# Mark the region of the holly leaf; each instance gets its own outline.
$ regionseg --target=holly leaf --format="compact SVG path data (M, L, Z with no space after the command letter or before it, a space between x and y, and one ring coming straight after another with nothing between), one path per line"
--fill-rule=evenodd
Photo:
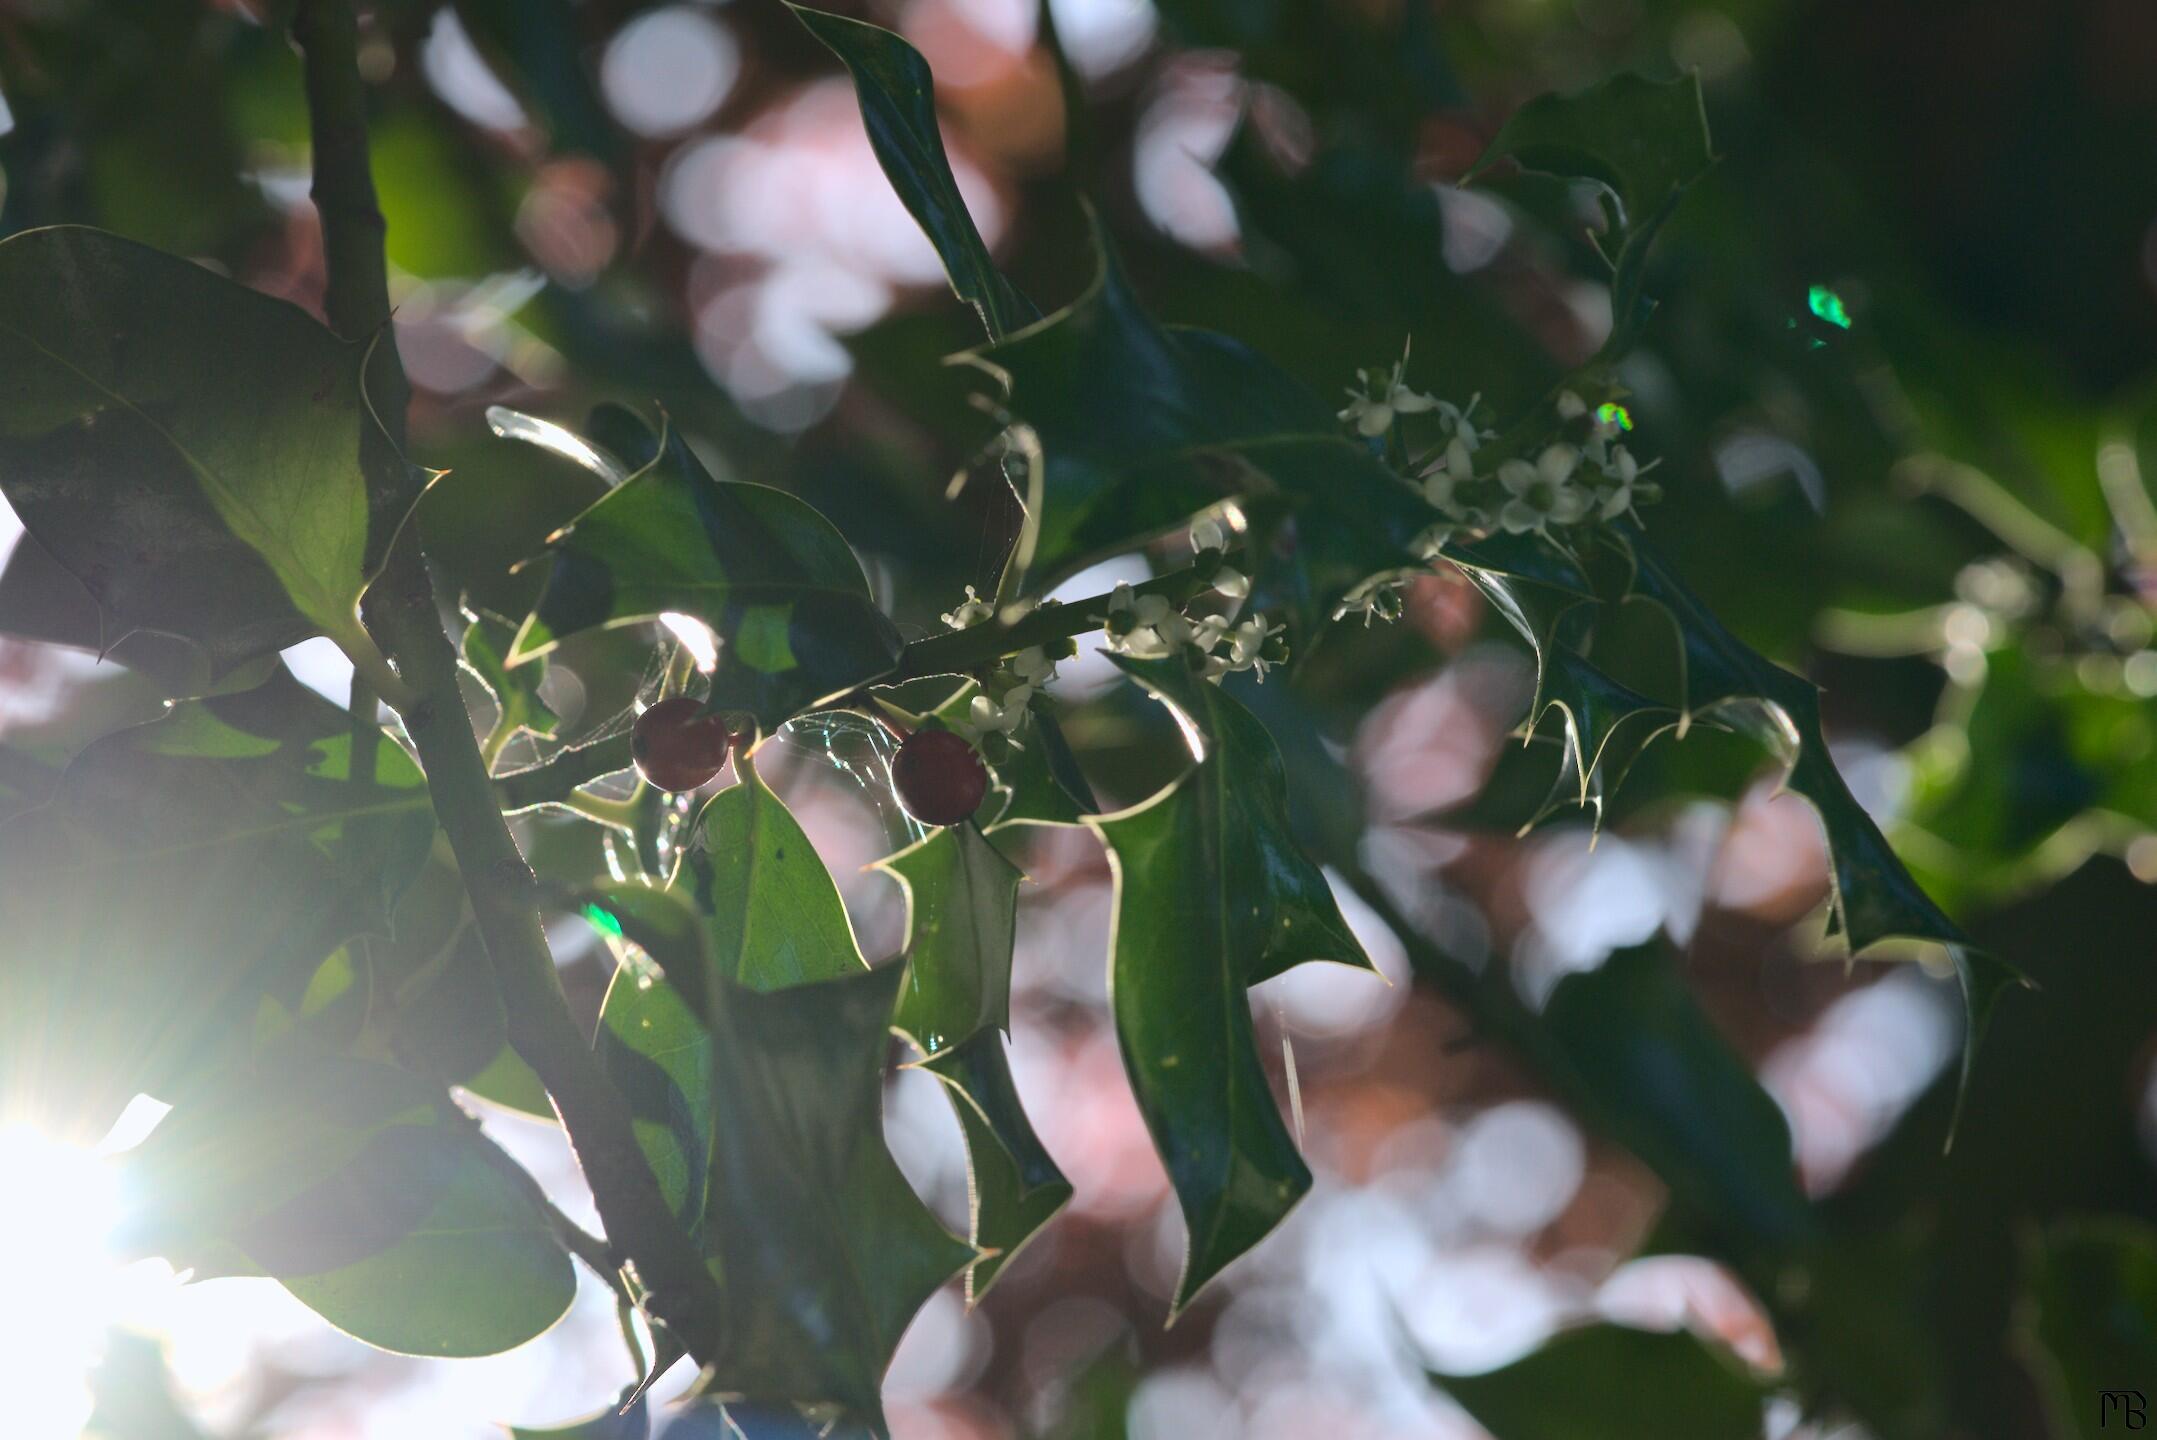
M880 1380L905 1326L932 1292L976 1259L975 1249L948 1233L910 1189L885 1145L882 1127L883 1059L903 973L897 966L761 992L716 974L711 994L714 1090L725 1097L714 1131L712 1192L707 1225L726 1290L730 1323L709 1371L712 1388L766 1403L835 1402L858 1416L879 1417Z
M1597 1324L1565 1331L1523 1359L1481 1375L1430 1374L1432 1379L1485 1429L1504 1440L1728 1440L1757 1440L1763 1431L1765 1391L1736 1361L1687 1331L1657 1332Z
M2023 977L2002 959L1978 949L1917 885L1834 766L1821 729L1818 691L1810 682L1768 661L1733 635L1677 577L1634 526L1619 529L1634 558L1633 595L1663 608L1675 626L1684 678L1679 734L1696 718L1708 717L1759 738L1786 766L1785 787L1807 798L1820 817L1829 850L1831 887L1830 933L1844 936L1853 956L1889 937L1906 937L1943 944L1952 954L1965 997L1966 1030L1961 1083L1965 1091L1977 1047L2001 994Z
M0 241L0 370L11 377L0 403L0 485L29 533L95 597L113 643L137 630L178 637L200 650L208 679L321 632L352 649L371 649L356 617L359 597L417 494L408 470L367 412L363 381L369 346L343 342L300 310L181 259L93 229L54 226ZM207 336L217 337L217 363L203 363Z
M535 1191L433 1084L395 1067L287 1052L226 1073L184 1098L124 1164L122 1182L146 1203L127 1234L127 1249L191 1266L205 1257L216 1271L268 1274L332 1323L372 1345L409 1354L468 1357L504 1351L546 1330L565 1312L576 1290L571 1265L534 1198Z
M1745 1240L1785 1254L1814 1233L1817 1224L1796 1181L1789 1126L1779 1106L1708 1021L1658 945L1617 950L1596 970L1569 976L1556 985L1542 1017L1578 1077L1574 1091L1596 1105L1602 1126L1661 1177L1695 1220L1736 1229Z
M770 731L801 712L891 671L901 647L896 630L872 601L858 560L834 527L812 507L784 491L746 483L716 481L675 436L669 435L653 461L550 538L547 579L537 606L521 627L504 662L513 669L551 652L564 637L586 630L644 623L670 613L692 616L710 627L723 646L708 703L713 710L748 710Z
M581 1421L558 1427L508 1427L509 1440L649 1440L651 1430L648 1406L644 1398L638 1394L625 1407L612 1407Z
M761 991L843 976L866 967L837 888L804 831L784 804L762 780L749 756L737 757L742 782L715 795L698 818L698 842L686 855L685 876L705 923L707 973Z
M1302 961L1324 959L1368 966L1321 873L1297 848L1289 828L1284 767L1272 739L1243 706L1178 662L1117 659L1122 669L1175 712L1198 763L1157 795L1130 809L1087 820L1109 848L1117 892L1111 964L1111 1005L1134 1094L1171 1179L1188 1227L1189 1242L1171 1313L1180 1313L1210 1279L1277 1225L1312 1183L1271 1095L1257 1051L1245 989Z
M552 739L557 733L561 720L539 694L545 668L543 664L526 664L511 669L506 659L515 638L514 629L502 618L467 610L467 624L460 645L461 664L482 683L500 708L500 722L510 733L527 732Z
M387 935L393 906L428 854L435 825L422 775L405 751L371 726L364 727L281 671L256 690L181 704L163 718L95 741L69 766L48 803L0 827L0 1018L11 1088L51 1113L72 1110L98 1131L137 1090L164 1095L243 1041L266 993L294 1008L321 960L356 934Z
M967 1304L978 1304L1014 1256L1068 1204L1075 1191L1033 1129L1016 1089L1003 1036L985 1030L922 1061L919 1066L943 1082L961 1126L969 1167L969 1237L981 1257L966 1270Z
M936 249L957 297L974 307L991 337L999 337L1033 322L1040 314L996 267L969 214L945 153L935 107L933 78L926 60L900 36L876 26L789 2L795 17L843 61L852 75L869 141L892 188Z
M1615 793L1633 762L1650 743L1678 722L1678 712L1631 689L1568 648L1550 647L1543 652L1542 685L1527 727L1530 738L1551 710L1561 715L1567 756L1560 782L1561 795L1569 782L1577 787L1577 805L1594 808L1599 822L1605 798Z
M906 973L893 1025L929 1057L982 1032L1009 1029L1011 970L1018 887L1025 876L971 824L941 827L915 844L876 863L874 867L894 877L906 895L908 914Z
M1504 124L1471 172L1471 178L1510 156L1527 169L1596 182L1615 203L1616 249L1606 249L1613 269L1612 300L1616 323L1604 353L1615 356L1628 347L1650 308L1642 289L1647 251L1682 194L1714 164L1701 84L1696 73L1662 82L1622 73L1571 96L1545 95L1526 103Z
M1071 1198L1072 1188L1039 1141L1019 1100L1001 1034L1008 1026L1017 893L1023 874L972 825L946 826L876 866L897 878L907 896L909 921L905 972L893 1026L925 1055L920 1066L943 1082L965 1137L970 1171L970 1238L984 1257L968 1271L968 1303L978 1302L1004 1264Z

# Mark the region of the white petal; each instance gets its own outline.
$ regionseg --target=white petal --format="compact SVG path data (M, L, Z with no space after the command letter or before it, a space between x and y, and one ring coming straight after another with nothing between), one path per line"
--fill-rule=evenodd
M1547 447L1538 458L1536 468L1544 478L1554 484L1560 484L1570 478L1579 465L1580 452L1572 446L1560 443Z
M1356 421L1356 427L1359 433L1367 438L1374 438L1389 430L1393 420L1393 412L1391 406L1381 403L1374 403L1369 405Z
M1501 465L1498 472L1498 479L1505 490L1510 494L1517 497L1525 494L1537 484L1539 478L1537 468L1522 460L1508 460Z
M1507 533L1520 534L1538 529L1544 520L1541 513L1523 500L1515 499L1507 502L1499 512L1498 523Z

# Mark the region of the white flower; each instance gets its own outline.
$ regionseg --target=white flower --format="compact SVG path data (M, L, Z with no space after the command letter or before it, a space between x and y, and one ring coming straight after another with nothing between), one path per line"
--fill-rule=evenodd
M1254 670L1262 684L1270 664L1264 653L1269 640L1285 631L1285 625L1276 624L1269 627L1263 616L1254 616L1238 624L1228 635L1228 651L1225 657L1224 671Z
M1353 424L1361 436L1372 438L1385 434L1391 427L1397 415L1425 413L1441 408L1436 397L1409 389L1403 381L1409 350L1404 346L1403 356L1390 371L1368 370L1359 372L1360 387L1349 387L1350 404L1338 413L1338 419Z
M1043 647L1035 646L1018 652L1006 662L1006 668L1023 684L1037 687L1056 677L1058 669Z
M1633 510L1638 500L1655 498L1654 486L1642 487L1637 484L1639 478L1660 463L1660 458L1643 467L1623 445L1612 447L1609 458L1601 468L1605 479L1616 483L1599 488L1600 500L1597 513L1601 519L1609 520ZM1643 487L1649 493L1642 495Z
M1427 502L1451 520L1463 523L1478 523L1482 517L1476 509L1465 504L1460 497L1461 487L1475 481L1472 446L1463 436L1456 436L1449 442L1442 460L1423 477L1423 493Z
M1554 444L1546 448L1533 465L1521 460L1506 461L1499 469L1498 479L1510 497L1499 512L1498 523L1507 533L1546 532L1551 524L1568 525L1585 518L1593 507L1593 497L1574 480L1581 458L1580 451L1568 445Z
M1226 539L1223 528L1218 520L1209 516L1195 521L1190 530L1190 542L1195 552L1218 551L1224 549Z
M1250 579L1232 567L1223 565L1215 572L1212 582L1212 588L1219 593L1233 599L1247 598L1250 591Z
M1032 691L1030 687L1021 685L1006 693L1000 702L984 694L976 694L970 703L967 718L968 724L978 735L993 732L1009 735L1024 721Z
M1108 603L1109 611L1111 615L1134 609L1136 603L1132 586L1127 582L1118 582L1112 589Z
M983 623L994 616L993 604L978 597L973 586L969 585L965 587L966 601L952 612L945 612L940 619L953 630L962 630Z
M1583 400L1576 394L1569 390L1560 391L1556 400L1556 410L1561 419L1570 421L1585 416L1588 412L1588 408Z

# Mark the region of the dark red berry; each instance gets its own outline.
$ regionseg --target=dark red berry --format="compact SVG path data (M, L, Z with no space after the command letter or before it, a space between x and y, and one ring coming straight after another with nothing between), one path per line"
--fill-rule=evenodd
M677 696L652 705L635 720L631 752L637 769L647 782L661 790L671 792L693 791L709 782L725 764L732 736L722 716L705 712L700 701L687 696Z
M892 765L893 779L900 801L909 814L925 824L942 826L960 823L974 814L987 794L988 774L974 747L956 733L942 730L920 730L901 743Z

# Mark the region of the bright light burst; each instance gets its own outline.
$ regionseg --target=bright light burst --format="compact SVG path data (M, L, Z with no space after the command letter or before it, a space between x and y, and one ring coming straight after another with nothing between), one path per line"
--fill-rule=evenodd
M90 1403L86 1377L99 1352L118 1270L107 1242L120 1209L112 1164L89 1151L58 1143L29 1128L0 1129L0 1273L7 1281L0 1289L0 1393L8 1397L10 1432L27 1440L72 1440L88 1418Z

